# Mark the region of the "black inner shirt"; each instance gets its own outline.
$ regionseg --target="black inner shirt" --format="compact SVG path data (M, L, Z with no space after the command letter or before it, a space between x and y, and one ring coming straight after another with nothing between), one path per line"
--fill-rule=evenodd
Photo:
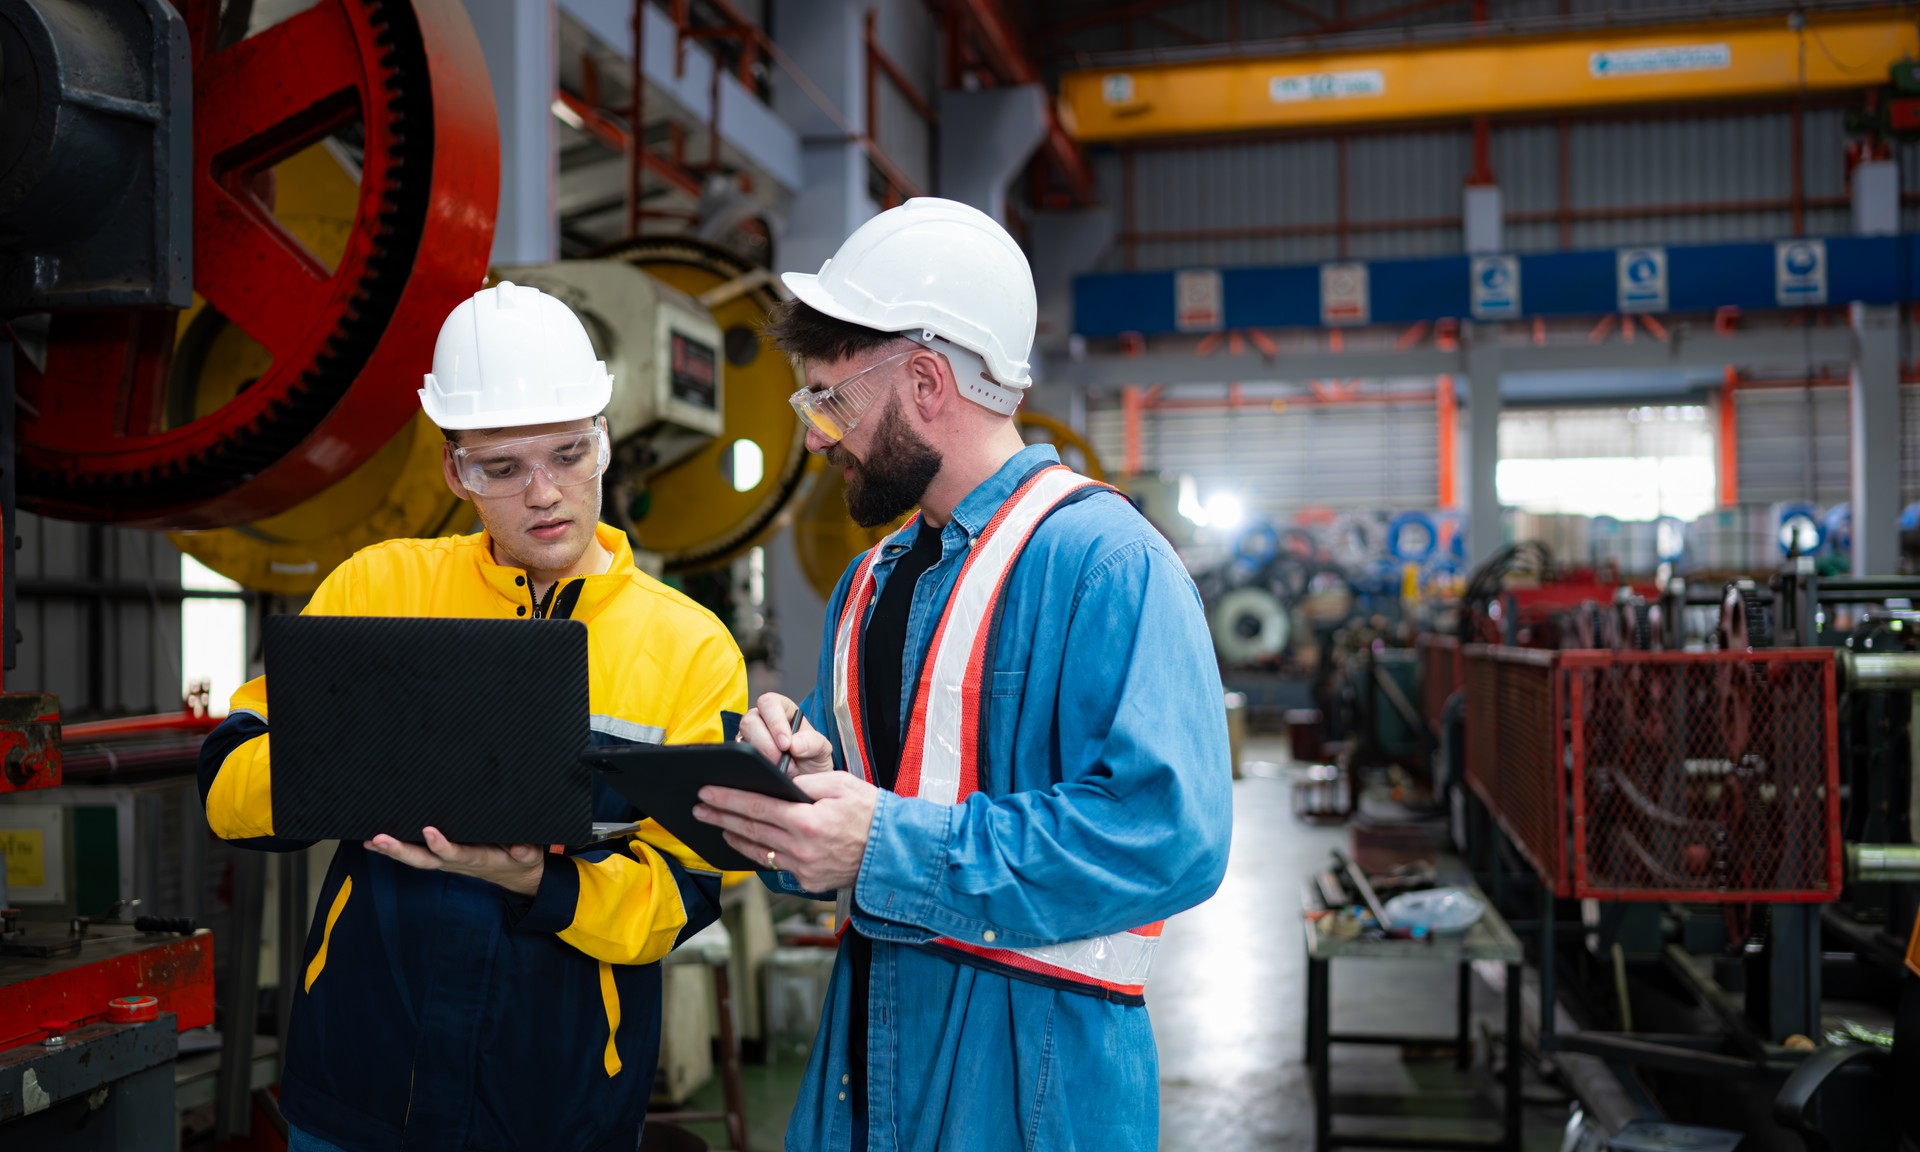
M878 786L892 791L898 778L902 739L901 703L904 673L904 649L911 606L918 579L941 558L941 532L922 523L910 550L898 559L873 608L862 639L861 690L868 740L868 761ZM853 992L850 1008L849 1058L854 1150L866 1148L868 1058L867 1039L872 941L855 931L845 936L852 968Z
M862 670L863 709L867 717L870 761L877 785L892 791L897 781L903 732L901 705L904 670L904 647L913 594L919 577L939 560L941 553L941 532L921 527L909 551L898 559L872 610L864 635Z

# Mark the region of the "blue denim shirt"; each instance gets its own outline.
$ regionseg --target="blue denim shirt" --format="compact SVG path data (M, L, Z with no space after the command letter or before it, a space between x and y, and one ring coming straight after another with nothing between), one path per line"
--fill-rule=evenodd
M1122 497L1100 493L1057 510L1040 527L1013 571L995 653L980 792L953 806L881 792L856 888L852 928L875 941L869 1001L869 1142L872 1152L1152 1148L1158 1137L1157 1055L1146 1008L1014 979L916 946L938 936L1021 948L1103 935L1163 919L1208 899L1224 875L1231 824L1231 775L1220 680L1201 604L1186 570L1166 543ZM941 557L916 587L908 619L900 716L907 717L923 659L972 540L1029 473L1058 459L1052 447L1024 449L960 503L941 535ZM789 1150L846 1150L852 1145L847 1033L853 974L844 950L835 965L818 1035L787 1133ZM847 593L851 568L830 600L815 689L801 705L808 720L841 746L832 713L832 634ZM874 567L880 587L909 544L890 539ZM775 885L798 892L792 875L780 873Z

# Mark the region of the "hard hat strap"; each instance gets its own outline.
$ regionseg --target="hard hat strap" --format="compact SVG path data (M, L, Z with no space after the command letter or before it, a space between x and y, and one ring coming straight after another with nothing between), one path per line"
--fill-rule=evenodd
M1017 409L1025 389L1010 387L993 378L983 358L976 353L928 329L920 329L900 334L945 357L962 394L974 402L1004 415L1010 415Z

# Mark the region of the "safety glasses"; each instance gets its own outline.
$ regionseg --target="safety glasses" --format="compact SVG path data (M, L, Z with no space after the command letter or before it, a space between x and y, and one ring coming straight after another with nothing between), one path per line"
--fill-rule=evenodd
M571 487L594 481L606 471L610 461L610 442L604 418L597 418L591 428L453 449L455 468L464 486L476 496L491 498L516 495L529 487L536 472L544 473L556 486Z
M866 412L892 382L882 371L925 349L917 345L881 361L827 388L817 389L806 388L791 394L790 403L801 420L830 441L837 443L853 431Z

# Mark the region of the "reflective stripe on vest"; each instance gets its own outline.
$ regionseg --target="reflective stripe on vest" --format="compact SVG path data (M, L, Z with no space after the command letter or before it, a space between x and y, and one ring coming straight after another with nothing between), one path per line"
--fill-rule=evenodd
M1108 487L1057 464L1034 474L1007 500L973 542L936 629L919 681L902 746L896 793L954 805L979 790L982 725L990 697L987 691L994 623L1014 565L1041 522L1059 506L1091 487ZM1156 923L1106 936L1027 948L1004 948L942 938L931 943L1030 978L1130 997L1142 996L1163 924ZM875 595L874 562L885 548L919 523L917 519L862 558L854 573L834 637L834 711L848 770L870 782L865 723L860 706L859 640Z

